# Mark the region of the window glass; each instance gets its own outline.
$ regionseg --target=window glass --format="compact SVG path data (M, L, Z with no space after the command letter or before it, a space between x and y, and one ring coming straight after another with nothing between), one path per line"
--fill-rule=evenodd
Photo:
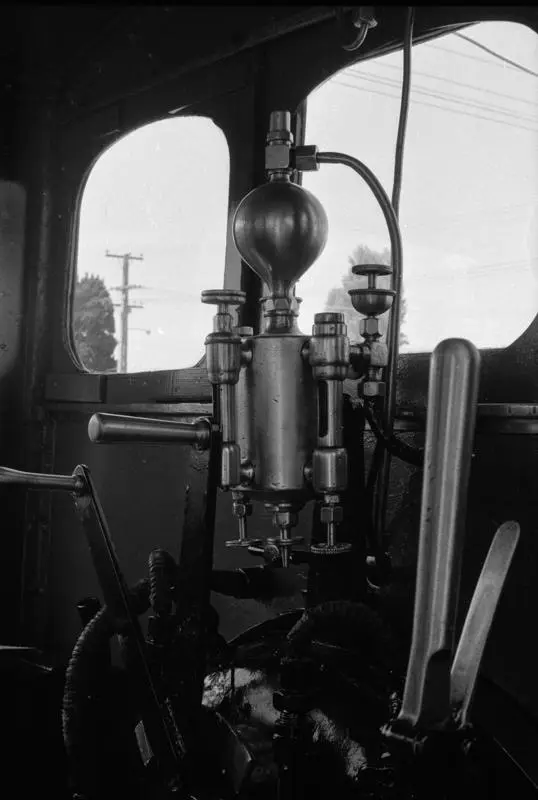
M178 117L150 124L131 133L110 147L96 162L86 183L81 201L72 322L74 345L85 369L98 372L131 372L191 367L200 360L204 352L204 338L212 326L213 307L201 304L201 290L223 286L228 211L229 153L224 133L206 117Z
M482 23L413 48L412 86L405 151L400 217L404 248L404 313L401 334L401 352L431 351L441 339L453 336L466 337L479 347L505 347L526 330L538 309L538 37L531 29L515 23ZM331 78L308 97L305 142L326 150L347 152L368 164L391 196L402 79L402 52L352 65ZM347 168L322 164L318 172L305 172L302 183L321 200L329 216L329 242L318 262L298 284L297 294L302 297L302 329L307 333L315 313L328 308L344 309L353 334L357 331L357 318L346 292L362 280L349 274L350 263L384 261L390 256L390 244L381 212L362 180Z

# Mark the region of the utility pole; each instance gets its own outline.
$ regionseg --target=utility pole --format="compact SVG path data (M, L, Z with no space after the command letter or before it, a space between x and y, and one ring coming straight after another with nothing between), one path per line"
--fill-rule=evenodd
M119 373L127 373L128 343L128 319L131 309L141 309L145 306L141 304L129 304L129 294L130 290L143 288L143 285L129 284L129 269L131 261L144 261L143 256L134 256L130 253L120 254L113 254L106 250L106 257L114 258L122 260L122 285L115 287L111 287L111 289L121 292L121 302L113 305L121 308L121 329L120 352L120 358Z

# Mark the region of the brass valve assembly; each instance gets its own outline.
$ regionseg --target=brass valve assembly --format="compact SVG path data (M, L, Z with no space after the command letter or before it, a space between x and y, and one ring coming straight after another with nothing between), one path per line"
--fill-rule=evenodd
M356 265L351 269L354 275L367 276L368 282L367 288L351 289L349 293L354 309L365 317L360 320L360 334L365 340L364 344L352 350L352 356L358 360L364 359L367 354L367 364L365 378L361 388L364 397L384 396L386 388L383 378L383 369L387 364L388 349L386 344L381 341L380 317L391 308L396 291L392 289L384 289L376 286L376 277L391 275L391 268L384 265L374 264L370 265Z
M342 494L348 486L348 458L343 443L343 382L349 378L359 380L358 393L365 398L375 398L389 434L394 404L401 274L401 237L392 206L377 178L358 160L340 153L319 153L316 146L294 146L289 111L272 112L265 153L268 181L247 194L237 208L233 222L233 238L240 255L263 283L261 332L255 336L252 328L236 325L236 309L245 304L246 294L234 288L202 291L202 303L217 305L212 331L206 338L207 374L214 391L213 419L182 422L95 413L89 424L90 439L97 443L132 442L190 444L201 450L211 448L216 432L221 448L219 488L232 491L233 511L239 526L238 538L225 542L230 547L252 547L252 552L279 551L283 567L289 564L293 546L303 541L292 533L298 522L298 513L309 500L322 497L320 520L325 527L325 541L311 545L310 552L327 557L350 550L350 543L339 541L338 528L343 519ZM317 170L322 162L349 166L369 185L384 214L390 236L392 265L362 265L352 268L357 275L367 275L368 286L349 291L354 308L363 316L360 329L364 342L350 344L343 313L316 313L311 337L301 333L297 321L300 299L295 294L296 283L322 253L328 237L328 221L323 207L313 194L292 181L294 172ZM276 536L264 543L247 535L247 518L252 514L252 501L263 502L272 513ZM381 340L379 317L390 309L392 314L386 343ZM376 278L391 275L393 289L377 287Z
M317 147L293 147L290 112L272 112L267 138L266 163L268 182L250 192L238 206L233 223L233 239L242 258L263 282L263 330L256 336L251 329L233 327L231 308L245 303L245 293L233 290L210 290L202 293L202 302L218 305L213 332L206 337L207 369L216 397L215 417L222 432L221 489L233 491L233 511L239 523L239 537L226 545L243 547L260 543L247 537L246 520L251 511L251 499L263 502L271 511L278 536L270 541L280 550L283 567L290 563L290 552L299 539L291 535L301 509L310 498L322 496L320 515L326 531L326 541L311 546L312 553L332 555L350 550L351 544L337 540L337 528L344 514L339 500L348 483L348 463L343 441L343 381L359 373L363 379L358 391L367 397L385 396L384 369L388 364L388 346L380 341L379 316L390 309L397 291L376 287L376 276L391 274L391 266L355 266L354 273L368 276L368 287L350 291L353 306L366 317L360 321L364 343L350 346L343 313L316 313L311 337L304 335L296 325L300 300L295 295L295 285L323 251L328 237L328 221L323 207L311 193L292 181L293 171L319 169Z

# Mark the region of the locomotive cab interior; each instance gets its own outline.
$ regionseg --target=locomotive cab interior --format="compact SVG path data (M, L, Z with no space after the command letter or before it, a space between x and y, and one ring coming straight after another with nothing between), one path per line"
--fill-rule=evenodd
M538 12L532 7L19 6L2 7L3 28L0 147L0 492L2 503L0 698L6 741L1 752L3 792L24 799L48 792L59 800L291 800L302 797L383 800L538 798L538 657L526 625L538 603L535 478L538 428L538 194Z

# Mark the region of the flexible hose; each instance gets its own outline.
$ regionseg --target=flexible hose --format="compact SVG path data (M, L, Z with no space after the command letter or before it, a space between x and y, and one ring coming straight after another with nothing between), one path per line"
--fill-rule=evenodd
M412 36L414 21L414 7L408 8L404 38L403 61L403 79L399 121L396 144L392 199L392 203L396 216L399 217L400 200L403 171L403 160L409 108L411 81L411 64Z
M410 445L393 435L387 436L383 432L379 423L375 417L375 413L368 403L364 403L363 407L366 418L372 431L376 437L378 443L387 451L401 460L414 466L422 467L424 462L424 450Z
M392 198L392 205L396 218L399 219L400 200L403 172L403 159L410 98L413 32L414 20L414 7L408 7L404 37L402 90L399 121L396 144ZM375 449L379 451L371 464L375 471L371 473L372 480L377 484L378 473L381 473L381 481L378 485L377 497L373 493L372 519L379 543L380 548L384 550L382 541L384 533L386 510L390 477L391 455L388 449L384 449L379 439ZM394 308L391 314L387 338L392 349L394 341L399 348L401 309L401 292L403 288L403 273L401 273L398 291L397 314ZM396 393L395 387L398 351L396 351L393 376L394 380L393 397L391 402L389 425L385 425L387 437L392 438L392 421L395 409Z
M98 683L103 662L102 657L103 648L117 631L105 605L90 621L81 633L70 658L66 673L62 707L62 729L65 749L73 764L73 772L76 777L84 774L84 762L85 752L83 731L85 719L85 712L93 690ZM149 607L149 580L143 579L131 590L132 608L136 616L144 613Z
M177 566L172 556L166 551L162 549L155 549L150 554L148 561L149 578L150 588L150 604L157 615L166 615L170 613L172 607L173 597L173 589L177 570Z
M392 207L391 202L382 185L375 175L363 162L349 155L337 152L319 152L316 158L319 164L324 163L338 164L350 167L364 180L374 195L382 211L388 230L391 245L392 275L392 287L395 291L391 316L394 323L389 326L388 337L389 356L386 371L387 395L384 411L384 428L389 433L394 414L396 394L396 372L398 355L401 294L403 263L403 251L401 234L397 218Z

